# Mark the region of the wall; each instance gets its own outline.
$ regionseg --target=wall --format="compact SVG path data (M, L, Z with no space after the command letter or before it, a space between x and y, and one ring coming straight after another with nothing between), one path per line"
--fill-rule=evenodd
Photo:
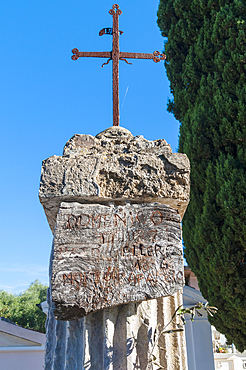
M15 347L14 348L6 347L4 350L2 346L0 349L0 370L43 370L44 362L44 347L42 346L38 347Z

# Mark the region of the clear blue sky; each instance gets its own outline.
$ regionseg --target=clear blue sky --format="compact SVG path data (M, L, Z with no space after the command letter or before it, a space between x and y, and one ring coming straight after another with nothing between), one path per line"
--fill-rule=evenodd
M37 278L43 283L48 283L48 268L52 237L43 209L38 200L38 192L42 160L53 155L61 155L65 144L75 133L96 134L112 125L112 96L111 92L112 70L111 63L100 69L103 59L81 58L76 61L71 61L71 49L77 48L81 51L111 51L112 36L97 36L100 29L112 26L112 17L108 12L114 1L42 0L2 0L0 20L1 36L0 57L1 105L0 114L2 135L1 144L1 169L0 198L1 206L0 218L1 235L0 288L17 294L27 288ZM167 100L170 95L169 86L163 62L156 64L149 60L133 60L133 65L128 65L124 62L120 62L120 107L124 103L121 113L121 126L127 128L135 135L142 135L148 139L165 138L175 152L178 146L178 137L179 123L166 110ZM123 12L120 18L120 30L125 32L120 38L120 50L126 51L151 53L156 50L164 51L164 39L161 35L156 22L159 0L145 1L120 0L119 5Z

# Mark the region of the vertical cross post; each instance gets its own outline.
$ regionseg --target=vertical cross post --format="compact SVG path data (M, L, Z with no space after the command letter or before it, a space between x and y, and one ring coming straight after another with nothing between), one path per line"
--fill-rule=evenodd
M119 40L119 18L118 18L122 13L123 12L119 9L119 5L115 4L111 7L113 8L109 10L109 12L113 17L113 39L112 50L113 72L113 125L115 126L119 126L120 119L119 108L119 61L120 57Z

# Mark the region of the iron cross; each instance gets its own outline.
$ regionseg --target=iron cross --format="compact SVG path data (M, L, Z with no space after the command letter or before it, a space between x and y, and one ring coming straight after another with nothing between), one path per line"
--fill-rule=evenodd
M114 4L109 12L113 17L113 28L105 28L100 31L99 34L101 36L105 34L113 35L112 52L81 52L75 48L71 51L73 52L72 59L76 60L80 57L91 57L108 58L107 62L103 63L102 67L107 64L108 64L111 59L113 63L113 126L119 126L120 117L119 112L119 60L122 60L129 64L133 64L127 61L128 58L133 59L151 59L156 63L162 60L166 59L166 55L156 51L152 54L144 53L140 53L120 52L119 47L119 35L123 33L123 32L119 30L119 15L123 14L119 8L119 4Z

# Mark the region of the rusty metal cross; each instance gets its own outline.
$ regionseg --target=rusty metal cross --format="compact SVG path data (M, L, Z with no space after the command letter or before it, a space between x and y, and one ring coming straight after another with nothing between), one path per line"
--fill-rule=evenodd
M102 64L102 67L107 64L108 64L111 59L113 63L113 126L119 126L120 117L119 110L119 60L122 60L129 64L133 64L127 61L128 58L133 59L151 59L156 63L162 60L166 59L165 54L161 54L160 52L156 51L152 54L144 53L140 53L120 52L119 47L119 35L123 33L123 32L119 30L119 15L123 14L119 8L119 4L114 4L109 12L113 17L113 28L105 28L100 31L99 34L101 36L105 34L113 35L112 50L111 52L81 52L75 48L71 51L73 52L72 59L76 60L80 57L91 57L108 58L108 61Z

